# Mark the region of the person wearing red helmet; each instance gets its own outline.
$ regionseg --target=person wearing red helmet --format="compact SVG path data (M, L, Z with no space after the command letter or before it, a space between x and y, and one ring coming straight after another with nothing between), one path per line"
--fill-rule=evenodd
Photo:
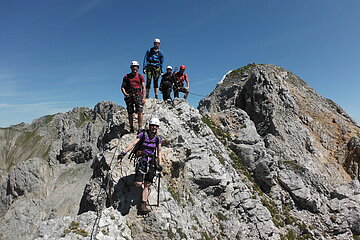
M183 92L184 94L184 99L186 100L189 93L190 84L188 76L185 74L186 66L181 64L179 72L176 72L174 75L175 79L174 90L174 98L179 98L179 92ZM186 87L184 87L184 82L186 82Z

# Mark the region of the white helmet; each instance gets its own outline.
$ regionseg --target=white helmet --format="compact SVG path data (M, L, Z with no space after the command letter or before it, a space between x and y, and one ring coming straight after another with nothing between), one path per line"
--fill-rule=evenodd
M155 38L157 39L154 39L154 43L160 43L160 39L159 38Z
M158 118L154 117L150 119L149 125L154 125L159 126L160 124L160 120Z
M136 61L132 61L131 64L131 66L139 66L139 63Z
M172 71L172 66L169 65L169 67L168 65L166 69L171 69Z

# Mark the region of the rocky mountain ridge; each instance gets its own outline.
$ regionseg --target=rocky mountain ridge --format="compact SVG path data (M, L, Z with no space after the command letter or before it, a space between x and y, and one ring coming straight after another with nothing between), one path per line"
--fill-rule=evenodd
M360 186L359 182L360 130L354 121L335 103L320 96L297 76L281 67L257 64L243 67L229 73L210 95L201 101L197 111L179 98L172 102L149 100L144 108L145 120L157 115L161 120L160 134L163 138L164 168L160 183L160 205L152 207L152 212L145 218L137 216L136 207L139 201L139 190L133 186L133 163L126 158L119 164L113 159L136 136L127 131L127 110L111 102L101 102L92 109L77 108L70 112L41 118L28 125L19 125L0 130L0 166L1 170L0 195L0 239L89 239L96 236L96 239L332 239L358 239L360 235ZM148 201L155 206L157 201L156 183ZM105 184L109 187L106 195Z

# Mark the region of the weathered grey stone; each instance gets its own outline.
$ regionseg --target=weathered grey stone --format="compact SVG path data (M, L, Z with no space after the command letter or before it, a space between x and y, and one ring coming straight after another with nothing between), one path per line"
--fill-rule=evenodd
M344 195L346 191L334 190L338 186L349 182L350 178L358 178L358 166L355 136L359 134L359 128L353 120L336 104L330 100L321 97L300 78L284 69L273 65L261 65L257 64L243 67L228 74L209 96L199 102L199 111L215 121L218 128L226 130L230 138L222 143L229 146L241 159L263 191L268 192L274 197L280 212L283 211L281 205L285 205L291 209L291 213L310 224L322 226L320 217L312 218L303 216L296 208L305 209L311 212L324 215L330 219L329 212L335 214L333 218L343 219L341 214L348 211L340 206L345 199L353 198L357 194L351 193ZM248 141L241 142L237 137L241 131L241 124L238 118L238 128L230 128L229 124L237 118L223 113L236 111L240 113L241 109L245 111L244 118L250 118L255 125L256 133L250 133L261 137L254 146ZM324 233L325 240L349 235L349 231L357 232L349 222L357 222L357 214L348 217L351 221L329 222L328 226L323 228L323 232L332 231L327 229L337 228L341 229L327 238ZM226 121L216 121L223 114ZM329 199L329 194L341 200ZM344 173L343 166L349 174Z

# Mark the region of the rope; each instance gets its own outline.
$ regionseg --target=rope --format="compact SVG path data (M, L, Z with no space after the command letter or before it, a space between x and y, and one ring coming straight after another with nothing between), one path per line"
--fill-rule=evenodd
M202 97L206 97L208 96L198 94L191 92L189 92L190 94Z
M105 204L107 194L109 190L110 184L110 180L112 177L112 175L114 168L112 168L113 161L116 153L120 144L120 137L119 135L119 140L115 150L112 157L110 164L110 169L112 170L108 171L108 172L106 176L107 180L105 187L105 191L104 192L100 191L104 188L100 188L100 190L97 199L97 203L100 198L100 196L102 196L102 200L100 206L101 207L97 209L97 217L95 220L91 234L90 240L95 240L95 238L98 232L99 224L100 220L102 216L102 212Z

